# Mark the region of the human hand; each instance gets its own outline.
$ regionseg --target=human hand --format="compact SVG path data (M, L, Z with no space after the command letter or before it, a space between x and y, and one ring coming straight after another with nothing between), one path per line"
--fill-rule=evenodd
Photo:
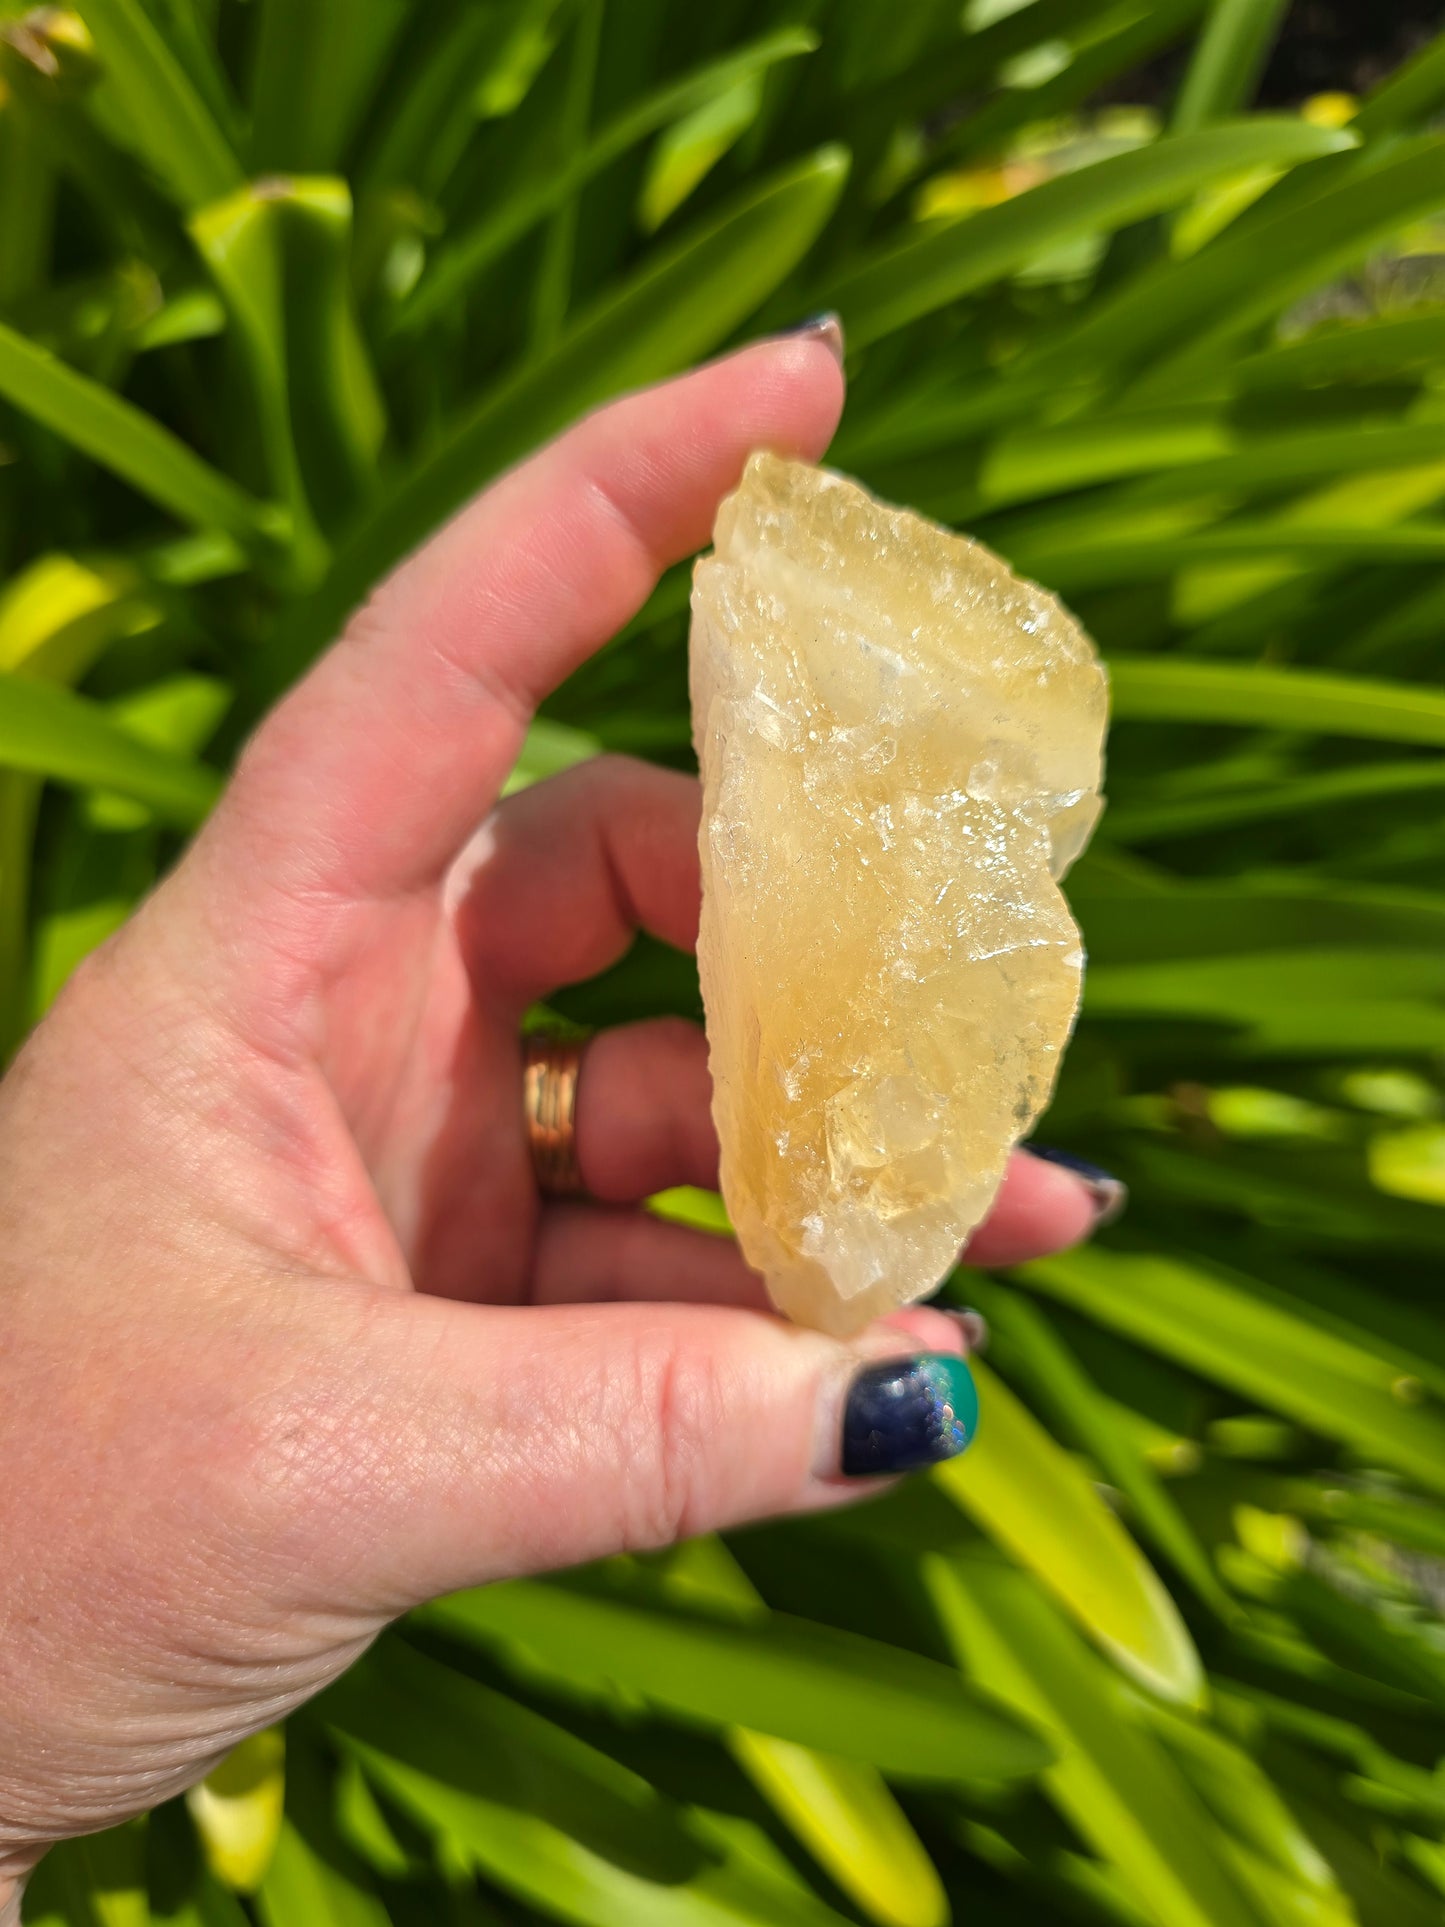
M46 1844L139 1811L195 1781L244 1735L278 1718L341 1671L389 1619L437 1593L839 1500L843 1408L868 1361L916 1358L965 1348L956 1320L915 1307L845 1344L776 1320L731 1243L644 1215L638 1202L665 1186L716 1183L702 1035L670 1019L603 1034L587 1046L576 1121L585 1203L539 1200L523 1131L518 1023L529 1004L612 963L640 924L678 947L692 944L698 915L697 787L683 776L607 758L495 804L537 701L640 606L661 568L706 542L717 503L757 445L817 458L843 401L841 372L825 341L804 335L764 344L599 412L486 492L390 580L258 733L214 817L166 884L76 976L0 1088L0 1915ZM1091 1228L1097 1188L1022 1154L970 1255L999 1262L1070 1244Z

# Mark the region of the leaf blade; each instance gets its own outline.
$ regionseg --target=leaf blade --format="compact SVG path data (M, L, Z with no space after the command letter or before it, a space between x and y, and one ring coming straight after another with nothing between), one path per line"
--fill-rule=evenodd
M503 253L565 199L658 128L704 104L716 92L784 61L812 51L817 38L799 28L777 30L656 90L622 112L591 138L579 154L567 157L538 181L514 194L505 206L438 249L417 285L389 321L389 332L403 335L426 325L459 296Z
M65 783L113 790L149 806L162 820L184 829L194 829L215 802L221 786L219 775L196 762L143 743L111 721L98 706L66 690L8 675L0 677L0 765Z
M1177 1927L1265 1927L1266 1917L1252 1904L1217 1847L1211 1820L1156 1741L1123 1718L1090 1656L1023 1575L976 1561L949 1561L935 1554L924 1559L924 1580L961 1662L975 1676L996 1678L1006 1699L1048 1732L1060 1755L1045 1777L1051 1796L1100 1855L1114 1864L1153 1917Z
M285 524L276 509L256 500L194 453L165 428L111 390L81 374L0 321L0 392L12 405L58 435L188 525L223 529L252 550L274 548Z
M1077 234L1121 226L1175 204L1209 182L1253 165L1286 165L1352 146L1354 139L1281 118L1171 136L1136 151L1107 158L1061 176L940 231L909 237L843 275L827 289L826 300L842 312L851 342L863 346L1018 269L1046 247Z
M622 1681L651 1703L691 1721L748 1728L914 1778L954 1778L964 1757L1001 1778L1033 1771L1042 1757L1031 1735L996 1715L983 1699L959 1690L947 1671L892 1647L777 1614L746 1624L666 1612L539 1582L518 1581L440 1602L427 1611L430 1622L464 1638L520 1645L563 1669L583 1666L592 1678Z
M940 1466L933 1476L949 1498L1052 1591L1094 1640L1125 1670L1152 1691L1187 1704L1198 1704L1204 1690L1202 1664L1174 1603L1146 1559L1085 1476L994 1373L975 1360L982 1408L978 1438L965 1456Z
M1362 1447L1436 1492L1445 1491L1445 1417L1430 1407L1403 1402L1396 1390L1399 1367L1359 1342L1352 1344L1325 1331L1306 1315L1271 1303L1216 1265L1206 1268L1169 1253L1094 1250L1035 1261L1015 1273L1020 1281L1145 1345L1321 1433Z
M1319 670L1245 666L1186 659L1115 658L1110 667L1114 716L1129 720L1182 720L1297 730L1441 747L1445 742L1445 695L1420 686L1337 676Z
M242 169L234 150L140 0L84 0L83 15L124 108L130 137L182 208L189 211L223 195L242 184Z

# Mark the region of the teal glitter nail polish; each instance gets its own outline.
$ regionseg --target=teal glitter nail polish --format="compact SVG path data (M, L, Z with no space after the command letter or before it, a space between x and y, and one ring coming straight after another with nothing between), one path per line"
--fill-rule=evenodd
M846 1476L877 1476L913 1470L952 1458L968 1448L978 1428L978 1402L975 1384L964 1359L948 1354L930 1354L917 1357L881 1361L860 1371L850 1387L844 1415L841 1469Z

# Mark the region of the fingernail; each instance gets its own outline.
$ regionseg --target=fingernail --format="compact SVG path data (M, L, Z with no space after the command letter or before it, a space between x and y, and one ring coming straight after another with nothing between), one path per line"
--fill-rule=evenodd
M936 1305L935 1309L940 1310L960 1327L968 1354L985 1351L989 1341L989 1327L983 1314L975 1309Z
M1123 1182L1102 1168L1069 1152L1031 1142L1025 1146L1030 1155L1073 1172L1083 1180L1094 1205L1094 1223L1096 1229L1113 1222L1123 1213L1128 1201L1128 1188Z
M810 317L781 333L790 338L817 339L827 346L841 368L844 362L845 344L843 325L837 312L827 311Z
M882 1476L922 1468L952 1458L967 1449L978 1427L978 1402L974 1381L964 1360L946 1353L882 1360L862 1368L852 1382L844 1409L841 1469L846 1477Z

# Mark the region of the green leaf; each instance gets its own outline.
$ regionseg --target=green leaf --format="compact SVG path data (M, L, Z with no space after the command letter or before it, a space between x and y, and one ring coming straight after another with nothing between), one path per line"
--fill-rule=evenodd
M1052 430L1027 431L1000 438L983 455L977 485L980 503L991 506L1129 474L1163 469L1105 495L1010 520L995 537L1025 556L1029 568L1069 567L1076 552L1102 542L1115 552L1125 572L1142 576L1153 569L1149 512L1162 504L1215 497L1227 508L1253 493L1333 477L1437 463L1443 445L1439 425L1423 422L1383 428L1356 423L1346 428L1278 430L1268 435L1232 434L1222 421L1181 424L1176 411L1159 421L1143 412ZM1246 553L1301 541L1306 558L1320 549L1336 554L1353 540L1368 545L1373 530L1302 529L1289 521L1264 524L1228 524L1185 543L1197 550L1240 545ZM1406 553L1420 542L1417 533L1405 534ZM1141 529L1138 540L1128 538L1131 520ZM1394 535L1385 536L1393 557L1397 545ZM1425 555L1433 560L1434 528Z
M1430 894L1301 875L1230 876L1182 881L1149 875L1149 887L1128 887L1119 872L1107 868L1104 850L1096 847L1070 875L1070 896L1086 927L1092 959L1110 964L1175 959L1194 963L1223 956L1242 961L1287 950L1337 950L1344 939L1353 947L1422 952L1440 944L1445 935L1445 902Z
M326 554L313 522L313 506L331 524L355 508L371 489L383 426L382 408L352 307L349 280L352 203L344 181L320 179L261 182L195 214L190 229L218 284L247 363L272 488L290 509L297 532L297 568L319 573Z
M763 102L762 76L756 72L745 75L668 129L655 146L639 198L639 216L645 231L653 232L681 206L722 157L729 152L755 122Z
M556 205L548 222L532 290L528 352L533 356L544 353L558 340L571 300L577 235L578 197L575 192ZM591 118L601 49L603 18L602 0L577 0L562 97L550 133L564 166L583 151Z
M0 311L8 312L43 282L53 237L56 171L41 132L12 92L0 98Z
M76 796L62 813L60 826L36 880L29 979L24 1015L29 1022L43 1016L77 965L119 928L157 878L157 835L153 827L120 836L98 831L86 806L88 798Z
M1297 120L1257 120L1167 138L1059 176L1000 205L898 241L826 285L826 299L841 310L852 345L861 346L1016 271L1046 248L1074 237L1119 227L1178 203L1201 186L1254 165L1288 165L1353 145L1353 138Z
M1199 1658L1176 1606L1146 1559L1085 1474L990 1370L975 1360L981 1407L978 1438L968 1453L939 1467L933 1476L949 1498L1050 1590L1112 1659L1152 1691L1193 1705L1205 1691Z
M777 31L656 89L622 111L582 147L524 185L472 227L440 245L417 286L390 319L389 330L403 335L427 324L464 293L498 257L566 199L662 125L686 117L714 97L781 62L813 50L816 37L795 27Z
M107 74L108 90L123 116L128 136L179 205L187 212L230 192L241 184L242 172L238 158L158 26L140 0L83 0L83 15Z
M0 323L0 394L21 412L42 424L184 522L199 527L216 526L253 551L275 552L287 526L282 513L255 500L186 447L181 441L139 409Z
M1060 45L1071 56L1093 41L1106 41L1132 14L1116 0L1030 0L1029 8L991 4L969 8L963 16L951 7L945 10L941 30L925 34L915 56L900 72L889 57L896 47L910 45L895 25L883 39L867 7L853 11L852 81L845 70L838 75L851 121L880 126L888 133L929 120L937 111L986 88L1039 45ZM835 41L827 49L836 67L843 67ZM916 22L924 10L910 10L909 21Z
M184 758L146 745L108 719L95 704L67 691L9 675L0 676L0 767L24 771L65 783L114 790L149 806L163 821L185 829L193 829L213 805L221 785L216 773Z
M1438 34L1392 72L1367 96L1356 115L1355 124L1361 135L1373 142L1426 122L1445 95L1445 37Z
M127 733L164 751L192 754L206 747L230 706L233 693L228 685L212 677L180 675L159 680L105 705L107 714ZM98 829L134 830L154 823L152 813L130 798L102 791L85 798L86 817Z
M1375 1535L1399 1545L1445 1557L1445 1515L1435 1503L1408 1497L1381 1497L1333 1484L1319 1484L1306 1480L1283 1480L1275 1501L1280 1510ZM1436 1797L1445 1799L1445 1791L1435 1787Z
M1390 1844L1378 1829L1364 1839L1342 1822L1337 1804L1321 1804L1317 1797L1304 1793L1294 1796L1294 1803L1311 1833L1329 1855L1344 1888L1357 1908L1356 1918L1372 1923L1388 1923L1388 1927L1436 1927L1440 1913L1439 1890L1429 1891L1384 1855ZM1312 1791L1316 1796L1325 1790L1317 1786Z
M1196 129L1240 110L1252 97L1287 5L1287 0L1214 0L1208 17L1197 39L1170 119L1176 133Z
M275 1849L254 1901L265 1927L389 1927L389 1918L381 1900L313 1848L290 1818L281 1823Z
M1154 802L1109 807L1108 835L1126 843L1136 844L1307 814L1335 805L1396 796L1409 796L1445 787L1445 760L1419 758L1412 761L1362 765L1329 771L1319 775L1295 774L1266 788L1176 801L1163 799Z
M1188 259L1159 264L1134 278L1114 296L1091 303L1086 317L1043 349L1020 359L1017 375L1077 382L1088 370L1099 370L1130 378L1157 356L1169 357L1134 393L1172 398L1189 368L1205 353L1220 353L1231 340L1280 313L1289 303L1348 270L1415 219L1426 216L1438 206L1443 141L1424 137L1401 144L1398 151L1369 169L1346 173L1331 189L1272 215L1266 201L1257 219L1232 228Z
M731 1846L700 1814L667 1800L634 1773L532 1711L393 1642L328 1697L322 1707L381 1794L441 1843L451 1863L478 1868L494 1883L554 1918L596 1927L840 1927L840 1915Z
M1017 131L1070 114L1114 79L1123 76L1183 34L1203 6L1203 0L1149 0L1149 4L1095 7L1074 0L1057 12L1055 34L1046 36L1027 14L1019 22L1023 56L1037 50L1046 77L1036 80L1019 60L1011 61L996 76L1002 82L974 112L961 118L942 144L942 154L990 158L1005 151Z
M1393 1360L1318 1326L1304 1305L1296 1311L1266 1299L1249 1276L1163 1253L1081 1250L1033 1262L1016 1273L1021 1282L1277 1412L1406 1473L1434 1492L1445 1492L1445 1412L1408 1401L1414 1396Z
M67 1840L48 1853L27 1890L25 1918L28 1927L148 1927L151 1920L145 1881L143 1824L134 1822L83 1838Z
M1264 1927L1269 1917L1252 1903L1230 1867L1212 1820L1157 1741L1127 1718L1116 1686L1025 1575L978 1560L949 1560L934 1553L923 1560L924 1582L961 1664L971 1676L992 1681L1007 1701L1049 1735L1059 1754L1044 1780L1050 1797L1100 1856L1115 1867L1148 1916L1172 1927Z
M408 13L403 0L371 0L363 7L346 0L264 0L260 7L251 98L253 124L249 159L254 172L322 173L337 166L395 48Z
M935 1868L909 1822L876 1770L862 1763L807 1749L766 1734L738 1728L727 1742L735 1758L792 1829L861 1910L882 1927L947 1927L950 1915L947 1899Z
M550 53L564 9L557 0L514 0L504 7L469 5L439 17L440 30L429 37L422 29L432 21L416 21L422 46L421 59L408 64L405 83L385 97L377 128L355 173L359 199L402 184L428 197L440 193L482 117L510 114L524 97Z
M96 1927L149 1927L150 1915L144 1869L144 1826L130 1822L90 1836L76 1843L85 1872L89 1903Z
M1269 346L1234 363L1229 379L1236 391L1246 394L1296 386L1321 386L1332 382L1377 381L1410 374L1445 362L1445 315L1426 312L1386 316L1315 329L1300 338Z
M951 1912L934 1864L876 1768L738 1726L724 1736L730 1753L788 1827L863 1912L882 1927L947 1927ZM709 1538L685 1543L668 1559L665 1576L666 1591L681 1604L702 1603L745 1613L756 1612L764 1602L720 1540Z
M297 452L310 497L327 526L353 515L372 496L377 480L377 463L386 430L385 407L361 332L351 293L352 208L349 190L340 180L292 180L287 195L274 201L283 266L287 379Z
M193 1831L181 1803L172 1803L151 1814L147 1822L147 1851L150 1897L150 1917L154 1927L249 1927L249 1918L237 1897L217 1880L201 1859Z
M1242 666L1177 658L1157 659L1117 658L1110 665L1112 709L1116 719L1230 724L1415 743L1445 746L1445 695L1424 687L1335 676L1309 669Z
M27 1010L27 962L30 944L29 915L34 837L39 803L38 786L34 779L10 770L0 771L0 1066L6 1063L25 1035Z
M1190 534L1155 537L1126 534L1119 541L1087 540L1087 531L1075 530L1062 540L1034 542L1025 537L1007 543L1008 558L1015 568L1070 594L1122 582L1142 581L1211 564L1264 558L1330 565L1346 561L1384 561L1424 567L1445 561L1445 525L1409 525L1398 527L1298 526L1282 521L1236 522Z
M538 1582L513 1582L441 1601L426 1614L431 1623L461 1637L536 1653L545 1663L599 1686L615 1681L667 1713L709 1726L736 1725L873 1765L911 1779L957 1779L965 1761L969 1775L1006 1778L1035 1772L1043 1757L1034 1739L933 1663L877 1642L774 1613L747 1623L667 1612Z
M89 564L62 552L40 556L0 589L0 670L69 684L81 678L114 641L144 633L160 620L160 611L146 594L143 581L129 565L101 559Z
M1372 1139L1369 1148L1369 1167L1371 1179L1376 1188L1395 1196L1410 1198L1433 1204L1445 1204L1445 1126L1430 1124L1380 1134Z
M1053 425L1034 425L993 438L981 449L976 477L968 484L953 483L962 499L934 509L949 519L995 507L1133 475L1150 475L1156 487L1168 481L1177 466L1189 476L1229 458L1239 439L1224 416L1213 406L1198 410L1138 411ZM1100 518L1104 535L1114 534L1132 498L1121 491L1105 497L1105 512ZM1099 513L1092 500L1068 505L1066 529ZM1041 518L1007 527L1029 530L1050 525ZM1266 444L1271 455L1278 445L1272 436Z
M1437 952L1381 951L1364 949L1266 953L1213 958L1202 964L1186 961L1099 967L1091 973L1085 995L1090 1016L1129 1020L1167 1015L1175 1019L1194 1018L1241 1026L1238 1048L1257 1055L1335 1052L1368 1053L1391 1048L1429 1050L1445 1042L1445 1011L1433 1004L1445 991L1445 965Z
M435 451L393 488L385 503L338 553L330 576L313 602L302 606L295 629L282 634L273 652L273 674L283 681L328 637L376 580L500 469L603 397L678 371L724 340L803 256L827 219L847 174L845 151L830 146L784 169L667 247L648 257L623 286L574 319L555 348L509 377L476 405Z
M504 794L510 794L599 754L602 746L595 737L544 718L533 718L517 762L504 788Z
M1317 1645L1361 1673L1431 1703L1439 1711L1445 1711L1445 1660L1431 1627L1364 1593L1357 1599L1308 1571L1290 1570L1267 1585L1270 1601L1285 1611Z
M228 1887L247 1892L256 1891L276 1855L282 1828L285 1791L285 1745L281 1729L273 1727L248 1737L187 1794L187 1803L211 1871Z
M207 745L230 705L233 693L227 683L213 677L185 674L160 679L109 703L109 712L122 727L145 742L177 751L196 751Z
M1299 1824L1265 1772L1245 1750L1220 1733L1168 1707L1140 1699L1139 1711L1142 1721L1159 1737L1186 1779L1219 1822L1300 1890L1337 1902L1342 1898L1328 1864Z
M1105 1401L1042 1312L1021 1295L996 1284L969 1279L968 1295L989 1319L995 1356L1003 1349L1005 1366L1011 1361L1013 1375L1022 1377L1036 1399L1091 1457L1105 1480L1123 1494L1141 1529L1187 1579L1198 1597L1226 1624L1236 1618L1236 1608L1222 1588L1197 1537L1146 1458L1118 1425L1115 1409Z

